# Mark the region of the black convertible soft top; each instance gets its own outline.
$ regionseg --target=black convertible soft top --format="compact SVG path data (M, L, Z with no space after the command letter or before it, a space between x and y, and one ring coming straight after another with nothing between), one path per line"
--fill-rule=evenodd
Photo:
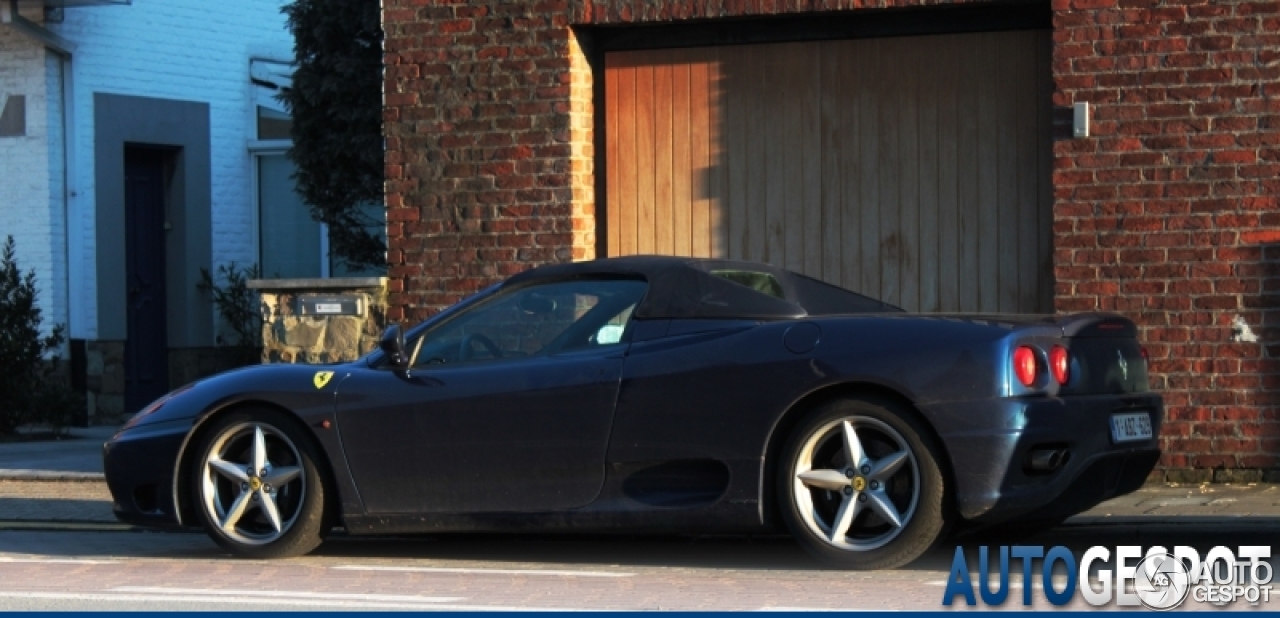
M638 319L697 318L732 319L790 319L811 316L863 313L902 312L900 308L806 276L762 263L715 259L666 256L628 256L542 266L513 276L503 286L519 286L542 281L611 276L644 278L650 287L633 314Z

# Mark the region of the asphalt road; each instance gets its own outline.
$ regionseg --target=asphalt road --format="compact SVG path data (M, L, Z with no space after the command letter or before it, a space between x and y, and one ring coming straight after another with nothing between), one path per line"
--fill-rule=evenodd
M0 610L471 610L554 609L696 610L825 609L852 610L939 610L957 541L948 542L907 568L878 572L845 572L821 568L787 538L703 537L640 537L468 535L375 539L335 536L311 556L290 560L252 561L227 557L202 534L99 530L83 525L42 524L36 527L0 527ZM1015 540L992 533L963 541L972 557L975 545L1068 545L1080 554L1091 545L1192 545L1204 552L1214 545L1256 545L1280 538L1280 528L1273 519L1258 522L1066 526L1036 537ZM1017 574L1005 609L1023 609ZM1048 609L1044 596L1036 590L1034 608ZM1075 609L1088 608L1077 596Z

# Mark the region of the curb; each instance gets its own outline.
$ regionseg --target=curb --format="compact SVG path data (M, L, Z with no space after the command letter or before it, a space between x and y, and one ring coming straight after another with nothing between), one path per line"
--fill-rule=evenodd
M103 473L42 470L28 469L0 469L0 481L39 481L50 482L54 481L69 482L105 482L105 477Z
M24 520L0 520L0 531L69 531L92 532L131 532L148 530L135 526L119 522L94 521L86 520L58 520L46 521Z

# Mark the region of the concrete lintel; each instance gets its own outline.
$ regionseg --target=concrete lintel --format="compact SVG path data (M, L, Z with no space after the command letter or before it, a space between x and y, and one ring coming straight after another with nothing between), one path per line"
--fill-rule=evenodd
M307 278L285 279L256 279L247 281L247 287L251 289L266 290L334 289L373 289L385 287L388 280L386 277L348 277L346 278Z

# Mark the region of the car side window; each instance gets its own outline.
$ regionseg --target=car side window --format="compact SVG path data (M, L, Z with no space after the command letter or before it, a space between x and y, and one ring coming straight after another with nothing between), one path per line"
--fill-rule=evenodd
M464 312L408 343L413 367L423 367L530 357L621 343L633 309L645 292L647 285L644 281L625 279L598 279L565 281L526 286L502 293Z
M722 270L710 270L711 274L776 298L786 299L783 289L779 281L770 273L741 270Z

